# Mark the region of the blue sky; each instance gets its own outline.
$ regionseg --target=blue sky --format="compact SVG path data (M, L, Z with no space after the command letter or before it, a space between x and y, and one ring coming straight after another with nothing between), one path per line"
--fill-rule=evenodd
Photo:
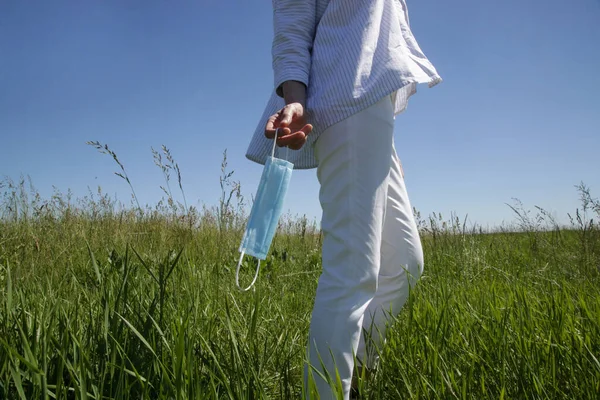
M272 29L271 1L198 0L194 1L122 0L92 1L41 1L1 0L0 11L0 176L29 175L42 194L49 197L53 186L81 197L98 186L124 201L129 201L129 186L114 175L113 161L85 144L89 139L109 144L124 163L142 203L154 204L161 198L162 173L154 166L150 148L169 147L181 167L188 203L215 205L219 196L219 172L223 150L227 148L229 164L248 199L256 189L263 167L244 159L245 150L272 89L271 49ZM413 205L424 214L454 212L479 224L494 226L514 218L506 204L515 196L531 208L536 204L554 212L562 220L579 205L574 185L583 180L600 197L600 1L596 0L415 1L408 0L412 27L418 41L445 81L431 90L423 86L411 100L408 110L397 119L395 138ZM320 219L316 170L295 171L285 205L292 213Z

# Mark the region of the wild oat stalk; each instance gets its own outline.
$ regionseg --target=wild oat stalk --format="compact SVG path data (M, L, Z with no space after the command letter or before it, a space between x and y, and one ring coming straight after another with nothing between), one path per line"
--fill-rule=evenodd
M161 169L166 182L167 187L160 186L161 190L166 194L169 200L169 203L173 208L174 202L170 185L170 171L173 170L177 174L178 184L183 197L183 200L186 213L189 215L189 210L184 190L182 184L182 179L179 166L175 161L169 149L165 145L161 145L162 154L153 148L151 148L155 164ZM163 162L163 154L166 161L167 162Z
M172 194L170 186L170 173L171 165L163 163L162 155L151 146L151 150L153 155L155 165L159 167L161 170L166 183L166 189L164 186L160 186L160 188L165 194L167 196L169 205L173 208L174 203Z
M141 216L143 212L134 189L126 171L123 165L118 158L115 152L110 149L107 144L102 145L99 141L89 141L85 143L97 149L101 153L110 155L120 168L122 172L114 172L114 174L125 180L129 185L132 191L132 195L137 205L137 207Z
M238 201L238 209L243 203L243 197L241 193L241 183L232 179L235 171L233 170L228 172L227 169L228 164L227 157L227 150L225 149L223 153L223 158L221 166L221 175L219 179L221 191L221 196L219 200L219 218L220 230L222 231L228 227L228 223L231 222L231 218L235 212L231 204L231 200L235 194Z
M185 193L182 186L182 179L180 170L179 165L175 162L173 157L169 149L164 145L161 145L163 153L169 162L170 164L171 169L172 169L177 173L178 183L181 192L183 197L184 203L185 209L186 207L186 212L189 211L186 198Z

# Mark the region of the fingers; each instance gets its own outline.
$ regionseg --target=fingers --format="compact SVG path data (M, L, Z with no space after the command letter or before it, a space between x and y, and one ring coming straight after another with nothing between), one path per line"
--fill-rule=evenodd
M292 107L286 106L275 114L270 117L267 122L265 129L265 136L270 139L274 138L277 128L280 128L279 136L282 134L281 129L290 125L293 119L294 115L294 111ZM290 132L285 133L289 134Z
M277 145L280 147L286 147L292 145L294 145L303 140L305 140L306 137L304 133L300 131L288 135L282 136L280 136L277 140Z
M284 128L280 130L280 136L277 140L277 145L281 147L285 147L286 146L294 150L298 150L306 143L307 139L307 135L311 133L313 128L311 124L306 124L302 129L296 132L292 133L288 128Z
M276 115L271 116L267 122L265 129L265 136L270 139L274 139L278 124L276 123L278 116L278 114L274 114Z
M307 141L307 137L312 131L314 127L310 124L305 124L301 129L296 131L298 127L299 118L303 117L302 112L298 113L298 109L292 105L287 105L268 119L265 129L265 137L272 139L278 136L277 143L280 147L288 147L295 150L300 149Z
M310 124L307 124L300 130L305 133L306 136L312 132L313 128L314 127Z

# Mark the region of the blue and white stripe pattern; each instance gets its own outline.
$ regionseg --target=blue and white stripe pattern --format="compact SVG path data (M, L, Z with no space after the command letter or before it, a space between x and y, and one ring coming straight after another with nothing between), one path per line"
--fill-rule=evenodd
M410 29L407 8L405 0L273 0L274 36L272 51L275 89L258 124L246 154L249 159L263 164L270 153L272 142L264 137L264 129L268 118L285 105L279 85L288 80L302 81L307 87L307 105L308 121L315 126L303 148L297 151L289 150L287 159L298 169L315 168L318 164L314 154L313 145L321 132L340 121L376 103L386 96L393 96L395 114L401 113L406 107L408 99L415 92L417 83L428 83L430 87L442 81L440 76L421 50Z

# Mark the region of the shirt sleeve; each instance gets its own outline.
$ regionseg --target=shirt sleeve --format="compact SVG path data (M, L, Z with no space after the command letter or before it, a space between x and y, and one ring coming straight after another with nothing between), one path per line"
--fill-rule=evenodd
M316 27L316 0L273 0L273 16L274 36L272 50L275 90L279 96L283 98L282 83L289 80L299 81L308 87L311 62L311 53Z

